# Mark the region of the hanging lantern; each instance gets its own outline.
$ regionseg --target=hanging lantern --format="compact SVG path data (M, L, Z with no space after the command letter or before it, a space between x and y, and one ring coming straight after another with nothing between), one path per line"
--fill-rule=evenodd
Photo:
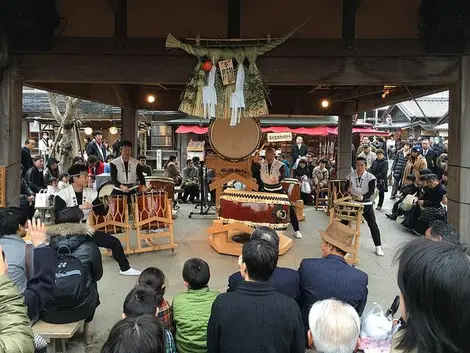
M91 135L93 133L93 129L90 127L86 127L84 130L84 131L86 135Z
M114 126L113 126L109 128L109 133L112 135L116 135L118 132L118 128Z
M202 70L206 72L210 72L212 68L212 62L209 60L205 60L202 64L201 66Z

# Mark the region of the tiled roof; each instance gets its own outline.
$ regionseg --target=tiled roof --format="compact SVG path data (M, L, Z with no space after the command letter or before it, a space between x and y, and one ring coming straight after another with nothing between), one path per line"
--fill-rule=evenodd
M449 106L449 96L448 91L447 91L416 99L416 102L412 100L396 104L408 118L425 118L425 116L431 118L441 118L448 114Z

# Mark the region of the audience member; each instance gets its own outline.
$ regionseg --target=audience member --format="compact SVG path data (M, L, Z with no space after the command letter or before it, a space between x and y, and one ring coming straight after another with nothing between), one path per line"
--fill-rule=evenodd
M318 166L315 167L312 172L313 182L314 187L318 187L322 188L326 187L329 179L329 174L328 170L326 166L328 162L326 159L321 159L319 162Z
M21 293L26 289L28 279L32 277L33 270L32 267L33 262L32 247L27 245L23 238L26 236L26 229L27 215L21 208L9 207L11 208L0 209L0 243L8 257L9 266L8 267L8 275L13 282L19 289Z
M165 333L162 325L154 315L144 315L137 317L130 317L122 320L115 324L111 330L107 340L101 350L101 353L165 353Z
M61 190L67 188L70 184L69 185L69 180L70 178L68 173L61 173L59 177L58 187L60 191Z
M470 258L461 247L445 241L436 242L425 239L418 239L405 244L396 256L398 263L398 285L400 289L400 302L401 314L405 325L394 335L392 353L410 352L417 353L457 353L470 352L470 341L468 337L470 330Z
M378 204L376 209L381 210L383 205L385 194L388 190L387 178L388 170L388 161L385 157L384 150L378 149L376 152L376 156L377 156L375 160L372 164L370 168L370 172L376 177L376 187L379 192L379 199Z
M43 157L39 156L35 156L33 160L33 166L27 171L25 175L25 179L33 192L38 193L42 190L46 188L46 183L45 185L43 170L44 166L44 162Z
M456 245L460 245L460 235L458 231L454 229L454 227L445 220L436 220L431 223L430 227L426 230L425 235L426 238L435 241L446 241Z
M22 172L22 176L24 176L27 171L34 165L33 162L31 155L31 150L32 152L35 146L35 141L30 139L27 139L21 151L21 164L23 168Z
M59 169L58 164L59 166L59 161L56 159L52 157L47 160L46 168L44 172L44 184L49 185L51 180L54 179L59 179L60 174L59 173Z
M414 174L411 174L406 177L405 181L405 185L403 186L401 194L398 201L394 203L393 208L392 206L392 211L390 214L386 214L386 217L390 219L395 220L399 217L398 216L402 215L403 213L400 208L400 206L404 200L406 196L410 195L414 195L418 193L419 189L415 182L416 178Z
M88 174L94 179L98 175L103 174L105 171L105 163L103 162L94 155L90 155L87 160L88 166Z
M70 285L67 289L56 282L56 286L52 300L47 303L40 317L46 322L59 324L75 322L85 319L85 322L91 322L96 309L100 303L97 285L103 274L102 260L99 248L92 240L94 229L87 224L81 223L83 212L77 207L63 209L56 214L56 225L48 228L47 232L50 237L49 246L59 253L59 267L63 262L64 266L70 265L61 260L61 256L71 256L79 261L74 271L67 272L62 285ZM69 288L72 283L78 284L76 288ZM70 262L70 257L65 259Z
M359 315L362 315L364 309L367 301L368 291L368 275L360 270L352 267L347 264L344 257L347 253L356 253L352 243L355 233L354 229L335 221L324 232L320 232L322 239L321 247L323 258L319 258L303 259L299 267L300 285L300 306L305 329L308 330L308 316L311 305L319 301L332 298L337 299L349 304L356 309Z
M179 169L177 163L177 158L175 155L171 155L166 163L165 162L164 169L164 176L168 178L172 178L175 184L175 186L177 186L181 185L182 180L182 176L180 174Z
M0 351L7 353L33 353L34 349L33 334L25 305L24 304L24 298L15 285L7 275L8 269L8 265L4 259L4 253L0 245L0 294L1 298L0 305L0 314L1 318L0 325Z
M410 155L406 164L403 176L405 177L411 174L414 174L417 180L418 180L420 176L419 172L424 169L428 168L426 160L421 154L422 150L420 146L415 146L411 148Z
M138 158L142 171L143 172L145 176L152 176L152 168L148 165L146 164L147 160L146 156L142 155L140 156L138 156Z
M123 306L123 319L130 317L139 317L146 314L158 316L158 303L162 301L162 296L158 296L154 290L150 287L145 285L136 285L129 293L125 299ZM176 353L175 343L172 335L169 330L165 329L165 353Z
M199 169L195 168L192 160L188 158L187 163L187 167L183 169L182 176L182 180L181 187L184 191L181 201L185 202L189 199L190 203L194 201L197 197L199 193Z
M36 211L34 205L35 198L35 194L29 187L26 181L23 176L21 176L20 193L20 207L23 211L27 213L27 215L28 219L32 219Z
M243 245L242 254L239 264L244 281L239 284L235 292L222 294L214 301L207 331L207 353L235 353L256 352L271 353L283 352L302 353L306 348L300 310L296 302L287 296L277 293L273 287L267 282L272 275L277 265L279 249L266 240L250 240Z
M212 305L219 292L210 290L208 286L210 275L209 265L204 260L197 258L191 258L185 262L182 273L185 286L188 288L187 292L181 292L175 296L172 302L174 322L176 330L175 340L177 349L179 353L203 353L207 352L207 326L211 312Z
M393 176L393 183L391 197L392 200L396 198L397 193L400 187L404 182L404 179L409 175L403 175L412 145L406 141L398 152L390 170Z
M348 304L331 299L320 301L315 303L310 310L309 317L308 346L313 350L309 350L305 353L323 352L321 353L354 353L358 349L360 342L359 333L360 335L360 318L356 311Z
M150 287L154 290L157 295L161 297L161 301L158 305L158 314L157 316L164 326L164 327L174 333L173 320L173 313L171 305L164 299L164 297L166 286L165 284L166 280L164 273L160 269L153 267L149 267L142 272L138 280L138 284L142 285L146 285Z
M93 155L103 163L106 159L106 149L102 142L102 136L103 138L102 132L97 130L93 134L94 138L86 147L86 151L88 158L92 156Z
M372 165L376 158L377 158L376 153L371 150L371 146L369 144L365 144L364 146L363 144L363 149L361 153L358 154L358 158L364 158L366 162L367 167L371 168L369 167Z
M299 298L299 276L297 271L293 269L281 267L276 267L273 273L267 282L274 287L277 292L288 296L297 301ZM250 238L252 240L265 240L271 243L275 248L279 249L279 237L276 231L268 227L258 227L252 234ZM228 289L227 292L232 292L236 290L239 284L243 282L243 277L240 271L237 271L229 277Z

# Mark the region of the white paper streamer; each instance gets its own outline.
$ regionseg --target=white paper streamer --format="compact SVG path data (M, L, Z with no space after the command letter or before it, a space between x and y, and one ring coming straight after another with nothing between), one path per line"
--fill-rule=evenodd
M208 82L207 86L203 87L203 100L204 114L204 118L208 119L215 118L216 114L217 96L215 88L215 83L216 67L217 66L213 65L208 77Z
M231 112L231 121L230 126L236 126L240 121L242 109L245 109L244 89L245 74L245 70L242 63L239 63L237 71L236 85L235 92L231 96L230 104Z

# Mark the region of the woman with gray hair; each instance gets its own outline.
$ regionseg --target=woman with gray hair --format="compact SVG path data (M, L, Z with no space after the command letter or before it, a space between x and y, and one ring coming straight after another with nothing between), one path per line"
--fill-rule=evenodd
M360 342L359 333L360 335L360 319L356 311L351 305L332 299L327 299L315 303L310 310L309 317L308 346L312 349L305 352L308 353L353 353L358 349Z

